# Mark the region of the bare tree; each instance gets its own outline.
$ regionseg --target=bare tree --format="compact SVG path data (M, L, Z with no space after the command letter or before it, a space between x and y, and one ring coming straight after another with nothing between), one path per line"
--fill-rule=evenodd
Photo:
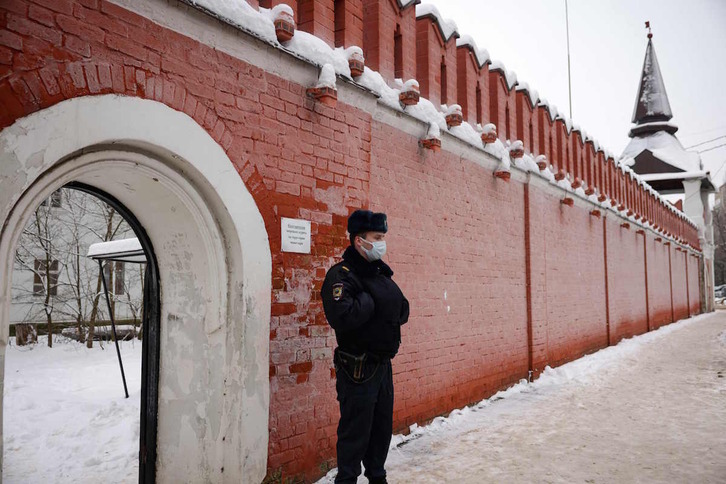
M16 254L16 269L32 271L36 282L42 282L43 293L39 292L41 285L36 283L34 289L25 281L13 285L13 302L23 304L22 321L36 322L42 314L49 324L49 331L53 332L53 323L59 321L72 322L80 340L92 348L95 324L105 317L105 303L102 299L102 281L97 263L86 257L89 244L134 236L132 230L122 217L103 201L86 193L70 189L62 189L56 198L41 205L21 237ZM106 273L113 312L117 301L128 309L135 320L141 308L140 278L131 271L126 272L120 265L114 264ZM52 333L48 341L52 345ZM54 203L62 199L63 203Z
M28 314L32 320L37 320L39 310L44 314L47 325L48 337L48 346L52 348L53 338L53 316L58 288L59 275L62 270L58 251L53 242L59 239L60 233L58 226L53 223L54 202L50 199L39 206L31 220L22 232L18 249L15 255L16 267L32 271L34 278L32 287L22 288L21 298L30 303Z
M87 295L84 282L88 277L87 265L85 259L85 248L83 243L84 229L83 221L88 219L88 210L87 206L88 196L81 192L70 190L64 190L66 195L65 216L63 221L66 229L64 234L66 238L65 245L68 251L67 256L67 269L64 273L69 296L63 311L75 320L79 341L85 341L84 330L84 301Z
M133 297L130 290L131 287L141 286L141 294L143 294L143 277L145 268L145 264L142 263L137 265L137 270L129 271L129 275L124 284L125 303L129 308L133 319L134 331L134 337L138 337L138 325L141 320L141 315L143 308L143 298Z

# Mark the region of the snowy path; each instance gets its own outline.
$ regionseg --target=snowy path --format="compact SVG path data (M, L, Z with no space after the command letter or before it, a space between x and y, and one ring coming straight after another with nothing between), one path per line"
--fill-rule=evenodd
M454 412L447 418L437 418L430 426L413 431L414 438L397 436L394 440L408 440L390 451L387 467L390 483L486 483L490 482L525 483L726 483L726 311L692 318L629 340L553 370L549 370L533 384L520 384L473 407ZM332 482L333 471L320 482Z
M130 397L125 399L114 343L104 343L103 349L97 342L91 350L72 340L54 341L54 348L48 348L44 336L41 342L32 347L7 346L6 356L3 422L4 451L3 460L3 483L14 483L132 483L138 481L138 456L140 397L141 341L125 341L120 343Z

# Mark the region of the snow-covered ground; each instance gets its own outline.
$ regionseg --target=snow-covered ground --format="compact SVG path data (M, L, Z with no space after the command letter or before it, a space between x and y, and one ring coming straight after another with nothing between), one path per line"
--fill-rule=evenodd
M15 347L13 337L6 353L3 423L4 442L3 483L45 483L58 482L89 483L129 483L138 481L139 418L140 405L141 341L126 341L120 343L130 398L125 399L114 343L95 344L93 349L63 337L54 340L54 348L48 348L46 337L40 337L37 346Z
M454 411L447 418L439 417L425 427L412 427L411 434L394 436L387 464L389 483L471 483L494 482L523 483L619 482L662 483L726 483L726 366L726 312L717 312L688 319L628 340L557 368L547 370L533 383L522 382L474 406ZM331 484L337 470L333 470L317 484Z
M455 411L423 427L414 427L408 436L394 436L387 466L391 483L572 482L669 482L726 483L726 320L726 311L692 318L631 339L555 369L548 369L535 383L522 382L474 406ZM5 360L3 482L71 482L78 483L137 481L141 344L137 341L120 343L131 397L125 400L113 344L90 349L65 337L50 350L43 339L36 347L9 346ZM318 482L331 484L335 470Z

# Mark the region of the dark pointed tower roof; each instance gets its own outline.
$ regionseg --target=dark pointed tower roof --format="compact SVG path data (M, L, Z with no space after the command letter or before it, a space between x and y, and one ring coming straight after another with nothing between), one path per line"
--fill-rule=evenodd
M635 124L630 130L629 135L631 139L621 156L634 172L644 176L657 176L657 178L648 181L657 191L681 189L683 176L702 176L710 183L698 153L686 151L675 135L678 127L670 121L673 116L665 89L664 83L653 45L652 34L648 32L648 42L632 119Z
M673 124L668 122L673 116L652 40L652 34L649 33L645 57L640 82L631 121L637 125L631 129L630 137L651 132L664 130L672 134L676 132L678 128Z

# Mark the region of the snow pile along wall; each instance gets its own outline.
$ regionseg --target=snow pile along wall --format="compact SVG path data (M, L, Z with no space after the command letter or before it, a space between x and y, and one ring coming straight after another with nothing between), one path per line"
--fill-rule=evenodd
M347 246L345 223L348 214L361 206L390 213L390 262L412 305L411 323L404 327L402 351L394 363L397 389L396 428L401 429L482 398L518 380L635 334L699 311L698 240L694 225L680 212L667 205L633 173L505 68L463 37L432 8L417 8L418 1L363 0L361 10L352 2L300 0L291 3L296 24L276 33L276 0L245 3L219 0L167 1L17 0L0 3L0 127L69 98L109 93L151 99L189 115L223 148L254 198L265 222L272 258L268 477L312 479L333 463L337 414L332 359L334 337L322 313L319 291L325 273ZM308 219L312 231L311 254L282 253L280 218ZM315 98L322 65L335 72L335 82L326 82L326 103ZM365 68L355 76L350 47L362 46ZM417 78L421 96L410 88ZM462 121L452 104L461 104Z

